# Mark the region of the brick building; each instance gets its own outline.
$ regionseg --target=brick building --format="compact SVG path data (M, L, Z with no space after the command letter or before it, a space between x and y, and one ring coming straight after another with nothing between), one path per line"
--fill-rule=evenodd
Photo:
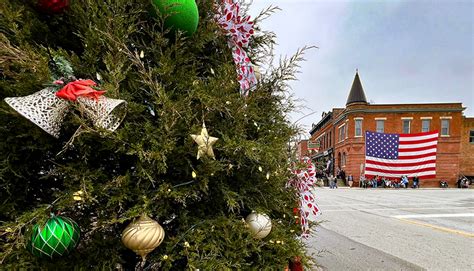
M474 179L474 118L463 117L463 121L461 139L461 154L460 169L460 173L470 178L470 179Z
M308 144L308 140L306 139L304 140L302 140L297 143L297 154L296 154L298 158L301 158L309 155Z
M462 113L464 109L461 103L394 104L368 104L358 73L356 73L346 104L346 108L335 108L331 111L323 114L321 120L310 129L311 141L320 141L321 147L318 153L312 157L315 161L326 163L329 159L332 173L338 168L343 169L347 175L353 175L356 185L364 172L365 152L365 131L371 131L402 134L417 133L437 130L439 133L436 166L436 178L424 180L420 177L422 186L438 186L440 180L447 180L450 186L454 185L460 173L466 171L467 175L474 174L473 156L474 156L473 143L469 143L474 123L473 118L465 118Z

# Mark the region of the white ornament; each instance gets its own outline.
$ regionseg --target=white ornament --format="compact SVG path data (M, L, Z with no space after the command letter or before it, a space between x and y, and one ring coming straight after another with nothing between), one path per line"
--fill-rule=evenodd
M252 212L252 213L248 215L246 219L246 223L248 224L251 231L254 235L254 238L260 239L264 238L270 233L272 226L271 220L268 215L264 214L260 214L255 212Z

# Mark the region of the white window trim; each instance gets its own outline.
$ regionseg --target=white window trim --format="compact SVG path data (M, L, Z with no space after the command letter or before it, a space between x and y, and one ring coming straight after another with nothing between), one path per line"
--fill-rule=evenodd
M339 126L338 125L338 129L339 129L345 125L347 124L345 123L343 124Z
M450 120L453 118L451 117L440 117L441 121L440 126L440 136L443 137L450 137L451 124L452 123L448 122L448 133L447 135L443 135L442 132L443 129L442 124L442 120Z
M346 125L344 122L344 124L338 127L339 131L339 137L338 135L339 139L338 143L339 142L343 142L347 137L345 136L343 137L341 133L342 132L342 128ZM344 135L346 132L347 131L344 131ZM342 140L341 138L342 136Z
M406 134L410 134L411 132L411 127L412 119L406 119L402 118L402 129L404 128L403 125L403 121L408 120L409 122L408 129L408 133Z
M359 138L363 137L363 118L354 118L354 137ZM357 130L356 125L357 124L355 124L357 120L361 120L361 135L356 135Z
M413 117L401 117L401 120L413 120Z
M429 132L431 128L432 117L423 117L419 119L421 119L421 130L423 133L423 121L428 120L429 122L429 124L428 131L425 132Z
M365 118L361 117L355 117L354 120L362 120Z
M376 132L378 132L377 129L377 121L382 120L380 121L384 121L383 124L383 132L381 133L385 133L385 124L386 118L375 118L376 122L376 126L375 129L376 127Z

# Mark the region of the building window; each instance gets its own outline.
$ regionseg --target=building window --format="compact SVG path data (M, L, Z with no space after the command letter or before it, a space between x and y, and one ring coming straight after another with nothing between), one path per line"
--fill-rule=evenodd
M470 130L469 141L472 145L474 142L474 130Z
M332 133L330 130L329 135L329 146L333 145L332 144Z
M339 141L343 141L345 138L345 126L347 125L344 125L340 127L339 130Z
M429 132L430 128L430 120L428 119L423 119L422 122L422 131L420 132Z
M342 161L341 154L339 151L338 156L338 168L340 168L342 164Z
M356 119L355 122L355 136L357 137L361 137L362 135L362 119Z
M402 120L403 122L403 133L405 134L409 134L410 132L411 120Z
M449 136L449 119L441 119L441 135L444 136Z
M376 120L376 132L380 133L384 133L384 120Z

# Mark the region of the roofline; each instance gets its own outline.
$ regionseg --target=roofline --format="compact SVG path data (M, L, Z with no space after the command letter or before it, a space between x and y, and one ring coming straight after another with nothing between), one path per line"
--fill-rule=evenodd
M342 113L334 122L335 125L340 121L345 118L348 114L353 113L361 113L359 112L366 113L396 113L417 112L461 112L466 108L462 107L464 108L446 108L448 109L440 108L413 108L391 109L350 109Z
M448 105L461 104L462 106L462 102L451 102L449 103L412 103L394 104L368 104L368 106L393 106L414 105Z
M332 116L333 112L331 111L329 111L317 124L312 127L310 131L309 130L310 135L313 135L315 131L314 130L325 120L331 116Z

